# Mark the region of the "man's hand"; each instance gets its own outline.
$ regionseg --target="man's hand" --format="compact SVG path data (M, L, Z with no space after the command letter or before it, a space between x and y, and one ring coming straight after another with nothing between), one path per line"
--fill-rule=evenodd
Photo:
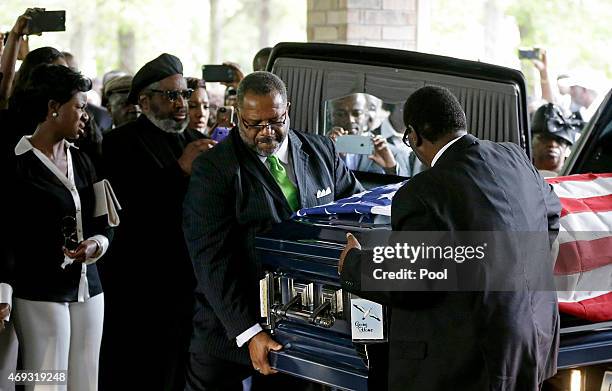
M382 136L378 135L372 139L374 146L374 153L368 157L373 161L384 169L389 170L395 168L397 163L391 151L388 147L387 141Z
M350 250L354 248L361 249L361 246L357 239L350 233L347 233L346 238L347 236L347 243L340 256L338 264L338 274L341 274L342 270L344 266L344 262L347 254Z
M64 254L70 258L74 260L79 262L83 262L88 259L93 258L94 255L100 251L99 247L97 242L92 240L85 240L81 242L75 250L69 250L64 247Z
M338 137L340 137L349 133L341 127L336 127L338 126L334 127L328 132L327 136L332 139L332 141L336 142Z
M533 59L531 60L534 65L541 75L544 74L548 75L547 74L547 56L546 51L544 48L540 48L540 52L541 56L539 59Z
M3 319L9 316L11 311L11 309L8 303L0 303L0 334L4 329L4 323Z
M278 351L282 349L282 345L273 340L265 331L262 331L257 334L249 341L248 346L250 358L254 369L263 375L268 375L276 373L278 372L270 367L268 359L268 354L270 350Z
M188 175L191 175L192 166L193 162L198 155L203 152L208 150L218 143L214 140L208 139L201 139L192 142L187 145L184 150L181 156L178 160L178 163L183 171Z

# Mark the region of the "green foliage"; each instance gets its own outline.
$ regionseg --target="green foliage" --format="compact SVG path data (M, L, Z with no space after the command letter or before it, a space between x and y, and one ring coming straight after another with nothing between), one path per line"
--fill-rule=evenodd
M119 68L119 32L135 31L133 57L136 70L146 62L164 52L175 54L183 61L186 76L200 76L200 66L210 62L210 45L219 45L221 49L221 61L237 62L246 72L250 72L252 58L259 49L258 42L260 24L257 0L220 0L223 23L220 41L212 43L209 37L209 1L201 0L161 1L156 0L0 0L0 27L5 31L10 29L19 15L27 8L36 6L54 10L65 9L67 13L66 32L45 33L41 36L31 36L30 49L45 46L51 46L72 52L76 57L83 72L90 76L102 76L106 71ZM306 1L270 0L271 16L269 26L271 46L280 41L306 41Z
M590 0L515 0L507 9L507 13L515 17L521 33L521 46L541 46L546 48L550 54L549 61L552 68L556 68L560 72L575 69L582 69L587 68L605 72L608 77L612 77L612 53L609 49L609 40L612 35L612 4L606 1Z

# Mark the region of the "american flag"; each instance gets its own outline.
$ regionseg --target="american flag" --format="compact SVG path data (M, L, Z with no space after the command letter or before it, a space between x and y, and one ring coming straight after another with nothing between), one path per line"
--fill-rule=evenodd
M391 216L391 205L392 199L398 189L404 185L407 181L377 187L334 202L314 207L301 209L296 212L297 217L340 214L371 214Z
M556 259L554 271L556 285L561 311L592 321L612 320L612 173L605 174L585 174L551 178L547 179L560 199L562 206L559 235L553 250ZM300 210L295 214L299 217L317 215L348 214L376 214L390 216L392 199L395 193L405 182L378 187L329 204Z
M612 173L605 174L585 174L552 178L547 179L560 199L562 206L559 234L555 250L556 260L554 271L560 310L591 321L601 321L612 320Z

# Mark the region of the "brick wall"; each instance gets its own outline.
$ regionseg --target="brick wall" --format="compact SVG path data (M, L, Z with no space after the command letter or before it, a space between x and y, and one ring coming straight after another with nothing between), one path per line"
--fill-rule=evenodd
M417 17L419 0L308 0L307 28L308 42L321 42L342 43L412 50L416 50L417 44Z

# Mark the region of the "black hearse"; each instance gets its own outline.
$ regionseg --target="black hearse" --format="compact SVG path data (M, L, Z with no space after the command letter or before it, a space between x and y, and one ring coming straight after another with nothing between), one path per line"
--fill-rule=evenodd
M483 63L421 53L359 46L308 43L281 43L274 48L267 68L285 81L291 103L291 125L293 129L320 134L329 133L334 101L353 94L366 94L377 98L380 122L386 122L393 129L384 137L402 134L401 105L411 92L427 84L441 85L450 89L458 98L466 113L470 131L479 138L495 141L510 141L519 145L531 156L531 137L529 129L525 78L520 71ZM258 255L268 273L261 283L262 321L284 347L281 352L273 352L270 358L274 367L283 372L341 389L367 390L368 344L351 340L350 294L341 291L337 270L337 260L345 241L345 231L364 232L389 229L388 219L383 216L362 215L354 218L336 217L294 219L257 238ZM558 362L560 368L585 368L598 364L612 363L612 321L594 324L562 314L561 346ZM612 172L612 106L609 93L597 113L584 130L561 174ZM355 171L364 185L371 186L396 182L407 179L399 176ZM601 364L588 383L600 388L603 371Z

